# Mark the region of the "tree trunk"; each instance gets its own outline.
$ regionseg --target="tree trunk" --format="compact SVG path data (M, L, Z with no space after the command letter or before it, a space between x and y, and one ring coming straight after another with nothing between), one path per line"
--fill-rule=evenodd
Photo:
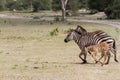
M61 20L64 21L66 20L66 7L68 0L61 0L61 6L62 12L62 16Z
M66 10L64 9L62 9L62 16L61 20L64 21L66 20Z

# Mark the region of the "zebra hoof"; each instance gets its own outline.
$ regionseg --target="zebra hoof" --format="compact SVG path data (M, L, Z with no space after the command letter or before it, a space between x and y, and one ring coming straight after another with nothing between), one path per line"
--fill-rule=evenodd
M104 64L106 65L110 63L108 63L108 62Z
M88 62L86 61L85 61L80 64L86 64Z
M116 59L115 60L116 62L120 62Z
M99 63L97 62L99 61L95 61L95 64Z

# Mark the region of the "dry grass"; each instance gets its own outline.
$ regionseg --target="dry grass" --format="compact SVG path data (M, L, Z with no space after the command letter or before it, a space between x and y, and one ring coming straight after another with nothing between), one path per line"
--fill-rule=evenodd
M67 44L63 41L66 35L65 33L64 35L64 31L70 28L76 28L76 25L58 24L52 25L20 25L14 26L10 25L5 25L2 27L0 27L0 76L0 80L119 80L120 78L119 74L120 70L120 64L113 61L113 57L111 57L110 65L106 65L102 67L98 64L94 64L94 60L92 59L90 55L88 55L87 59L90 64L80 64L81 61L78 56L80 51L77 45L72 41ZM116 33L116 28L111 27L107 28L109 26L97 24L83 23L78 23L86 27L87 30L91 31L99 29L105 30L108 34L112 35L118 42L119 30ZM58 26L59 32L60 33L56 36L50 36L50 31L51 31ZM119 49L120 48L118 45L118 53L120 52ZM120 59L120 54L118 54L118 59ZM92 26L97 26L95 27Z

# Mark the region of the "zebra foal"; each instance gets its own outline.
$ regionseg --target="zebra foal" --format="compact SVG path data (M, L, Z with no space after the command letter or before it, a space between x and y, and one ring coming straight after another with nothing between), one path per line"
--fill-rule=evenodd
M91 54L96 63L99 62L101 63L101 66L105 65L105 62L108 55L107 53L108 53L110 46L108 43L104 42L103 42L99 44L93 45L86 47L85 48L86 52L92 53ZM96 57L98 53L101 53L101 56L98 60ZM99 61L104 57L104 61L103 62Z

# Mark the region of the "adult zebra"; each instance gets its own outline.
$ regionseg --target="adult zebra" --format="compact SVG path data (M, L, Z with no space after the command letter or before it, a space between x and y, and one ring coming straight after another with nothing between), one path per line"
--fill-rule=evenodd
M110 51L113 53L114 53L114 59L117 63L118 61L116 58L116 52L115 41L112 37L108 35L104 32L100 30L98 31L92 32L88 32L83 28L80 26L76 26L78 27L74 30L71 30L68 34L66 38L64 40L65 42L69 42L70 40L74 40L77 44L81 50L81 52L79 56L83 62L83 63L87 63L86 58L87 53L85 51L85 47L92 45L98 44L102 42L106 42L110 44L111 45L109 53L108 51L108 59L106 63L107 65L109 63L110 57ZM82 55L84 55L84 58L82 58Z

